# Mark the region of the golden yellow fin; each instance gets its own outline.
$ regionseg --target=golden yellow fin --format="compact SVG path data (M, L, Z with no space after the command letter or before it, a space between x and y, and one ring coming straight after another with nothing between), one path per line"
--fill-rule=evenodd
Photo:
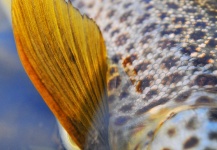
M108 123L107 119L108 110L107 106L106 79L107 66L106 59L106 50L103 38L99 29L95 23L86 16L82 16L68 1L68 3L63 0L13 0L12 5L12 21L17 48L20 58L25 69L31 80L51 110L68 133L73 141L82 149L87 141L87 136L95 136L90 134L90 130L97 130L100 128L107 130ZM99 133L99 137L102 142L107 143L107 139L106 134Z

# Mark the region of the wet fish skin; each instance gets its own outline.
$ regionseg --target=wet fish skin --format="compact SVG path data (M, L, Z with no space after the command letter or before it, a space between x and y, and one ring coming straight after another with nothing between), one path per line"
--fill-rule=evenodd
M101 29L107 45L109 56L113 63L118 65L119 69L119 76L114 78L117 82L116 88L110 96L109 100L110 120L110 144L113 149L181 149L190 148L195 149L216 148L217 144L213 139L217 132L216 112L217 70L216 56L217 34L216 28L217 18L217 1L213 0L202 1L198 0L184 0L180 1L174 0L140 0L135 2L128 0L123 1L119 0L105 0L99 2L73 1L73 4L85 13L94 18Z

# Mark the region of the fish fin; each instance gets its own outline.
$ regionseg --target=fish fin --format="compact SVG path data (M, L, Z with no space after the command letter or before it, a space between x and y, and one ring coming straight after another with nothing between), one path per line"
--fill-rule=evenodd
M70 2L66 2L63 0L39 0L35 1L21 0L13 0L12 5L12 21L15 39L19 55L22 63L28 75L36 88L39 92L46 103L70 136L73 141L82 149L87 142L87 136L95 136L90 134L90 130L98 130L98 128L103 128L105 133L107 132L108 120L108 111L106 85L107 62L106 49L102 35L98 27L93 20L89 19L86 15L82 16L77 9L74 8ZM100 132L98 136L101 140L101 142L107 143L107 134L102 134Z

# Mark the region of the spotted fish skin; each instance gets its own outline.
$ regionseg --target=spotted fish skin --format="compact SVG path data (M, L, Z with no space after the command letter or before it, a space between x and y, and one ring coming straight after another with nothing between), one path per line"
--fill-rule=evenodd
M107 0L98 2L84 1L73 1L74 5L90 16L95 19L101 30L105 39L110 59L118 68L113 67L111 73L111 77L108 83L109 97L110 125L110 143L111 149L157 149L162 150L201 149L216 149L217 145L217 55L217 1L213 0L208 0L204 1L198 0L140 0L136 1L126 0Z

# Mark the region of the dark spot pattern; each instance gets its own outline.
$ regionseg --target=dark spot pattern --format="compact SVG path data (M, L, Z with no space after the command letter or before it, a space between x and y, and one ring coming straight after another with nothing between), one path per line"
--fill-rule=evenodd
M210 39L208 43L207 42L207 47L211 48L215 48L217 45L217 40L213 39Z
M117 54L113 55L111 59L113 63L117 64L122 58L122 55L120 54Z
M164 85L171 85L173 83L178 83L183 77L183 75L178 73L173 73L175 74L172 74L163 78L162 83Z
M120 35L116 38L115 44L118 46L121 46L125 44L129 37L127 34L122 34Z
M119 33L120 31L120 29L116 29L111 32L111 36L115 36L114 35Z
M144 99L144 100L148 100L147 101L153 97L153 96L158 94L158 90L154 89L156 90L152 90L147 93L145 98Z
M113 103L115 100L116 96L115 95L112 95L108 96L108 101L109 103Z
M150 32L154 30L155 29L156 29L157 24L155 23L153 23L145 27L142 31L143 34L147 33L145 32Z
M204 22L198 22L194 25L197 27L205 28L206 27L206 23Z
M190 36L190 37L195 40L204 39L202 38L206 35L205 32L201 31L197 31L193 32Z
M186 125L186 129L190 130L194 130L197 129L198 125L198 122L196 117L192 117L187 123Z
M166 3L168 7L174 9L178 9L180 7L178 5L172 2L168 2Z
M148 65L151 63L148 62L143 62L135 66L134 70L135 70L137 74L139 70L140 71L142 72L146 70Z
M202 87L206 85L216 85L217 83L217 77L212 75L206 74L200 74L202 75L198 75L195 80L194 83L194 84L199 86Z
M162 20L167 17L167 13L161 13L159 16L161 20L162 18Z
M109 18L113 16L114 16L114 15L116 11L114 10L109 10L107 14L107 18L108 16Z
M127 20L129 16L130 17L132 15L132 11L127 11L129 12L125 12L120 18L120 22L123 22Z
M125 6L122 7L127 8L133 4L130 2L123 5Z
M170 57L165 58L162 62L161 64L162 68L170 69L171 67L176 66L176 64L178 60L178 59L173 56L168 56Z
M138 24L142 24L143 22L143 21L147 20L150 16L150 14L146 13L147 14L143 14L143 15L138 17L135 23Z
M198 142L199 144L199 139L196 137L194 136L188 139L187 140L184 144L184 147L183 148L187 149L192 148L196 146L197 146Z
M196 104L208 104L214 102L214 99L211 98L207 96L203 96L199 97L196 101Z
M152 79L153 81L153 77L152 76L148 76L138 82L137 86L136 87L137 92L142 93L145 88L150 86L151 84Z
M169 101L170 100L166 98L162 98L157 101L151 103L147 106L144 107L140 109L136 112L136 115L140 115L143 114L148 111L154 107L159 106L157 105L162 105Z
M217 108L214 108L210 109L208 116L209 116L209 120L215 122L217 122Z
M124 113L132 110L133 104L128 104L123 106L118 110Z
M170 128L167 132L167 133L169 137L173 137L176 133L176 129L174 128Z
M107 24L105 28L104 27L104 31L106 31L106 32L110 30L112 26L111 24Z
M217 132L210 132L209 135L209 139L212 140L216 140L217 142Z
M116 119L114 123L115 125L120 126L121 126L127 123L131 117L127 116L121 116L117 118Z
M126 91L122 91L124 92L121 92L119 97L120 99L121 100L128 97L129 93Z
M191 55L191 53L196 52L196 50L197 46L195 45L189 45L185 47L182 47L180 51L184 54Z
M187 91L186 91L182 93L175 98L175 102L179 102L178 103L186 101L191 94L191 90Z
M209 60L213 58L214 57L207 55L202 56L204 57L196 58L193 62L194 66L200 65L204 65L209 64Z

